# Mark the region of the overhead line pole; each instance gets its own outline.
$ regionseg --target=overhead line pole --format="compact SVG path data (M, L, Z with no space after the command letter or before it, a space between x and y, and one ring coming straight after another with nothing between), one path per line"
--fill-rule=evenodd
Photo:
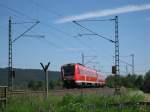
M118 78L120 74L120 70L119 67L120 69L119 64L119 43L118 28L118 16L114 16L116 17L112 19L100 20L88 20L74 21L72 22L79 26L83 28L92 33L93 34L84 34L87 35L96 35L115 44L115 73L116 79L118 79L120 78ZM78 23L78 22L82 22L83 21L115 21L115 41L101 35L100 35L97 33L85 27ZM116 83L115 92L119 92L120 90L119 85L118 87L118 83L117 85ZM83 34L79 34L79 36L85 35ZM116 81L118 82L120 80Z
M120 74L119 65L119 45L118 32L118 18L119 17L115 16L115 61L116 71L116 75L119 75Z
M90 60L92 60L98 56L85 56L84 53L81 53L82 64L85 65L88 63L92 62L90 61L89 61L85 63L85 58L88 57L92 57L92 59Z
M12 64L13 62L12 55L13 57L12 52L12 45L15 41L19 39L23 36L28 32L40 22L38 21L34 23L36 24L34 24L26 30L20 35L13 40L12 39L12 26L13 22L12 24L12 19L10 16L9 18L8 33L8 89L9 91L13 91L13 84L14 80L13 80L15 73L13 70L13 65Z
M119 83L116 83L115 88L115 93L118 94L120 93L119 80L120 71L119 67L120 69L119 60L119 44L118 31L118 16L115 16L115 20L114 18L115 22L115 61L116 75L115 73L116 78L116 82L117 82Z
M128 75L128 65L126 63L126 75Z
M9 25L8 33L9 31L8 37L9 35L8 44L8 49L9 47L8 52L8 88L11 92L13 89L13 76L12 72L13 74L12 70L13 72L12 63L12 39L11 35L12 37L11 33L11 29L12 21L10 16L9 18L9 23L8 27Z
M135 55L133 54L132 54L128 56L124 56L127 57L131 57L132 59L131 60L131 64L128 63L124 61L120 60L120 62L122 62L128 65L132 68L132 75L136 74L135 73L134 67L135 69L134 59Z
M134 54L131 54L132 58L132 75L136 74L134 72L134 65L135 67L134 62Z
M83 53L81 55L82 59L82 63L84 66L84 54Z

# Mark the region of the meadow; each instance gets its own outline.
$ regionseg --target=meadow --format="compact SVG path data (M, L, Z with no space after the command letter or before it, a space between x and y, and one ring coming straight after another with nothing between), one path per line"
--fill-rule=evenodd
M150 112L150 107L142 105L139 105L138 102L142 102L148 100L149 97L144 94L143 92L139 91L133 91L129 90L129 91L124 93L120 95L109 95L91 94L77 94L79 95L73 94L57 95L53 95L50 93L49 92L49 97L46 99L44 96L40 95L25 95L15 96L9 97L7 104L7 108L6 111L9 112Z

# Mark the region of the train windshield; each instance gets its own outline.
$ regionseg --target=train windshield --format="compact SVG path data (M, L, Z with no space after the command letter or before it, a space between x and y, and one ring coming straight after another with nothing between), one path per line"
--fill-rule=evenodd
M63 69L64 76L70 76L74 75L74 65L66 65L68 66L64 66Z

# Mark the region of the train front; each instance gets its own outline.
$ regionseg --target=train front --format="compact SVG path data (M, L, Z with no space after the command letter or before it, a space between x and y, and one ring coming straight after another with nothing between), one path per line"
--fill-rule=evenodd
M61 69L61 74L63 82L63 86L67 88L70 88L75 86L75 79L74 81L75 73L75 64L66 64L62 66Z

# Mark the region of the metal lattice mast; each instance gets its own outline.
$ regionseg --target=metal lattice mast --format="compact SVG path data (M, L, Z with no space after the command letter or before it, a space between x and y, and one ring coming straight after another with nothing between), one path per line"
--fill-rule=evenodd
M134 72L134 54L131 54L132 58L132 75L136 74Z
M15 73L15 71L13 71L13 67L12 62L13 58L12 60L12 46L14 42L24 36L25 36L25 34L35 27L39 22L39 21L34 22L35 23L30 27L17 37L13 40L12 37L12 30L11 32L12 28L12 24L24 24L22 23L12 23L11 16L9 19L9 23L8 28L9 26L8 30L9 34L8 35L8 87L9 91L12 91L13 89L13 80ZM39 38L43 38L43 36L35 35L26 35L29 36L35 37L38 36ZM33 22L23 22L26 23L33 23Z
M115 59L116 73L117 77L120 73L119 66L119 44L118 31L118 16L115 16Z
M115 69L116 67L115 71L116 70L115 74L116 78L115 93L116 94L120 94L120 85L119 87L120 83L119 76L120 75L119 62L119 42L118 29L118 16L115 16Z
M84 66L84 54L83 53L81 55L82 59L82 63Z
M84 21L114 21L115 23L115 40L110 39L99 34L80 24L78 22L80 21L74 21L72 22L79 26L83 28L84 29L85 29L91 33L89 34L79 34L79 36L88 35L95 35L109 41L110 42L115 44L115 66L112 67L112 73L115 74L116 78L116 89L115 87L116 91L114 92L119 92L120 88L119 87L119 82L120 84L119 79L120 72L119 65L119 43L118 28L118 16L114 16L116 17L112 19L98 20L81 20Z
M12 44L11 31L11 23L12 25L11 16L9 19L9 33L8 38L9 36L8 45L9 45L8 48L9 48L8 51L8 88L11 92L13 89L13 77L12 70L13 72L12 61Z

